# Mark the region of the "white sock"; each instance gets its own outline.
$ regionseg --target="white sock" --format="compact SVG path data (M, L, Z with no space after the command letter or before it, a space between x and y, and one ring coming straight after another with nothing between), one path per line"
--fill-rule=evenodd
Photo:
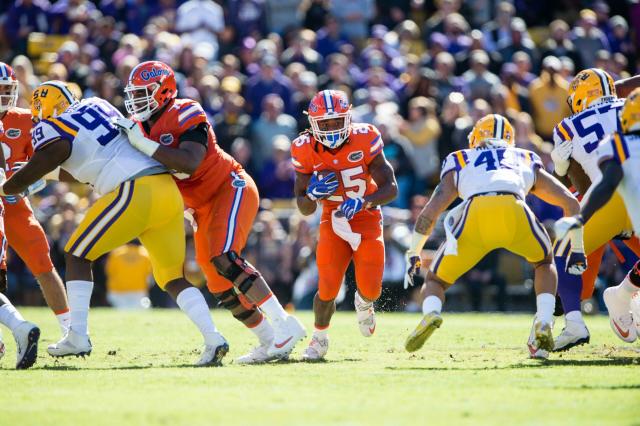
M273 293L264 301L259 305L260 309L267 315L270 320L276 322L285 320L289 316L284 309L280 303L275 295Z
M178 305L198 328L203 336L206 345L217 346L223 343L224 339L218 331L214 323L210 313L209 308L201 292L196 287L189 287L180 292L177 297L176 301Z
M629 297L630 299L636 291L640 290L640 288L634 285L630 280L628 276L627 275L624 279L617 287L624 295Z
M431 295L426 297L423 302L422 307L422 311L425 315L434 311L441 314L443 302L439 297Z
M70 320L70 310L57 314L55 314L58 321L62 336L63 335L64 336L67 332L69 328Z
M5 302L0 308L0 322L9 328L12 332L21 324L25 321L21 314L17 310L11 303L8 299L4 294L0 293L0 301Z
M576 311L572 311L566 314L565 313L565 318L566 322L575 322L584 323L584 320L581 311L577 310Z
M70 314L69 329L72 329L76 333L82 335L88 335L88 313L90 305L90 301L93 288L93 282L81 280L73 280L66 283Z
M358 291L356 291L355 297L356 301L355 306L357 310L364 311L368 310L372 305L374 303L365 300L361 297Z
M555 296L550 293L542 293L537 295L536 299L537 309L536 317L540 320L549 324L553 323L552 322L553 313L555 308Z
M328 336L328 327L329 329L328 325L327 327L320 329L316 327L314 331L314 336L321 340L323 340L327 338Z
M274 337L274 332L273 328L266 317L263 317L259 324L251 328L249 328L253 334L257 337L262 345L267 345L271 343Z

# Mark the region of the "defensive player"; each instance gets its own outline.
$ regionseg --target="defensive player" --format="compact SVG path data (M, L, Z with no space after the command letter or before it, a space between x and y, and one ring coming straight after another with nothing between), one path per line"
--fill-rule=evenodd
M303 326L296 318L286 313L262 276L242 255L259 206L259 195L254 181L235 160L217 145L214 132L200 104L190 99L177 99L177 87L173 70L163 62L149 61L142 63L132 70L125 88L125 106L133 120L121 118L115 123L128 134L131 144L146 155L158 161L174 171L174 176L195 226L196 260L206 275L208 288L236 318L252 330L261 343L249 353L237 360L241 363L256 363L286 357L306 334ZM263 316L263 311L273 323L273 327Z
M584 195L592 182L598 181L602 176L594 153L602 138L620 129L618 115L625 101L616 96L616 87L610 75L601 69L592 68L579 72L570 85L568 101L573 115L561 121L554 130L554 149L552 153L556 174L560 176L568 176L570 181L580 194ZM554 247L555 259L558 270L558 292L562 302L566 325L556 339L554 351L562 351L590 341L590 335L581 313L581 299L591 297L606 243L617 236L627 238L624 242L636 255L640 256L640 244L636 237L631 237L632 226L620 196L615 194L607 204L585 223L584 232L585 237L584 248L588 258L589 269L582 278L564 273L564 259L570 249L568 240L556 240Z
M62 356L90 354L92 347L88 333L88 313L93 285L91 263L100 256L138 237L149 253L155 279L159 286L168 292L199 329L205 339L205 348L197 365L219 365L229 346L215 327L203 295L185 280L183 274L185 247L183 220L183 205L178 189L164 166L133 149L125 137L110 121L122 115L111 105L98 97L77 101L63 82L49 81L38 86L32 95L32 118L37 123L32 132L34 154L28 163L11 177L0 189L1 196L19 194L29 184L48 173L71 175L76 181L90 183L101 196L90 209L66 245L66 283L70 307L70 329L63 339L47 348L52 356Z
M349 263L354 261L357 290L355 296L355 305L360 331L366 338L374 333L376 325L373 303L380 297L385 258L382 230L382 216L380 206L393 201L397 194L397 186L393 170L383 154L383 142L377 128L371 124L351 123L351 106L345 93L337 90L325 90L317 93L310 102L307 113L311 128L294 141L291 148L292 160L296 173L294 192L299 210L305 216L315 212L318 203L323 204L316 255L319 276L318 289L314 299L315 330L311 341L303 356L307 360L313 361L325 358L329 346L328 329L335 308L335 301Z
M35 217L27 198L12 196L4 197L6 235L8 243L25 263L40 285L47 303L56 316L63 336L66 332L69 320L69 310L66 295L62 281L54 267L49 255L50 249L45 233ZM33 148L31 142L31 133L32 123L30 110L16 107L18 96L18 82L12 68L4 63L0 62L0 120L4 126L5 132L0 138L7 165L7 173L10 178L14 168L18 167L33 155Z
M638 235L640 231L640 89L636 89L625 101L620 114L620 129L603 140L593 154L595 162L601 173L599 180L594 183L583 200L581 214L559 220L556 224L556 232L560 238L568 232L592 220L611 204L612 198L619 194L624 202L623 206L630 220L632 228ZM637 332L630 309L631 298L640 288L640 274L638 262L619 286L607 288L603 295L609 314L611 328L618 337L626 342L634 342L637 337Z
M579 211L579 203L561 183L545 171L540 158L534 152L514 147L514 131L508 120L501 115L491 114L479 120L469 135L469 149L453 152L446 157L441 172L441 181L418 217L413 234L411 246L406 255L407 267L406 285L413 285L413 277L421 268L420 254L437 219L458 196L464 201L444 218L447 239L439 248L428 272L423 291L425 298L422 307L424 318L406 340L405 349L410 352L418 350L442 322L441 312L446 289L491 251L503 248L523 257L534 266L537 310L529 343L529 349L532 356L540 349L548 351L553 348L552 325L557 278L552 256L549 236L524 201L526 195L530 192L550 203L562 207L566 213ZM570 273L582 273L585 267L585 257L581 250L581 227L572 231L572 251L567 260Z
M30 367L36 362L38 341L40 336L40 330L36 325L25 320L5 295L0 292L0 322L11 330L15 340L17 350L16 369L25 369ZM5 292L7 282L6 267L4 262L6 243L4 224L4 216L3 203L0 202L0 238L2 242L0 250L1 267L6 272L0 276L0 286ZM0 150L0 185L6 181L5 169L6 167L4 153ZM0 359L5 355L5 347L0 333ZM0 137L4 131L2 122L0 122ZM0 104L5 102L0 98Z

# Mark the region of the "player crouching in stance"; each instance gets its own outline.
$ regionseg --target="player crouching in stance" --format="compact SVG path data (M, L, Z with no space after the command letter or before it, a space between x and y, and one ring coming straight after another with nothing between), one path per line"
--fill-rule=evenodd
M260 344L248 354L239 358L238 363L259 363L287 357L297 343L307 335L305 329L295 317L287 314L258 270L241 256L258 211L259 197L255 182L234 159L217 145L214 132L201 105L194 100L177 98L177 87L173 70L163 62L149 61L142 63L133 69L125 88L125 107L133 119L118 118L115 124L128 134L130 143L141 152L171 169L187 208L195 231L196 260L206 276L208 288L232 314L258 337ZM263 317L263 311L274 325Z
M135 150L124 135L111 123L111 119L122 116L111 104L97 97L77 101L63 82L49 81L38 86L32 95L32 116L35 123L32 133L34 154L28 163L14 174L0 189L1 196L20 193L31 183L44 176L54 174L61 177L91 184L97 193L102 195L88 211L66 245L66 283L70 309L70 329L62 340L49 346L48 351L52 356L89 355L93 349L88 334L88 313L93 286L91 263L100 256L138 237L149 253L156 283L173 297L181 308L199 329L204 338L205 348L196 366L220 365L222 357L228 352L228 345L213 323L204 296L184 278L185 239L183 221L183 204L178 189L164 166Z
M373 302L380 297L385 258L382 230L382 216L379 206L391 202L397 196L397 186L392 168L384 156L381 135L375 126L363 123L351 124L351 107L344 91L325 90L317 93L311 101L307 112L311 128L292 143L292 161L296 170L295 193L298 207L304 216L315 212L318 202L323 205L316 256L319 276L318 290L314 299L315 331L309 346L302 357L306 360L318 360L324 358L328 350L329 339L327 333L331 318L335 310L335 301L349 263L354 260L357 289L355 300L356 313L361 333L367 337L374 333L376 325Z
M530 192L550 203L562 207L567 214L579 211L579 203L561 183L545 171L537 153L514 147L514 131L508 120L501 115L491 114L479 120L469 135L469 148L449 154L443 164L440 182L417 219L410 249L406 252L407 268L405 287L413 284L414 275L420 272L420 254L437 219L458 196L463 200L462 204L450 211L445 219L447 239L439 248L428 272L423 291L425 297L422 308L424 317L407 339L404 347L410 352L417 351L442 323L441 311L445 298L445 290L490 252L501 247L523 257L534 266L537 310L528 346L532 357L540 350L549 351L553 349L552 322L557 281L549 236L524 201L526 195ZM580 250L583 230L579 227L572 232L572 251L567 262L570 273L580 274L586 267L586 259Z
M640 235L640 89L636 89L627 98L620 113L621 132L615 132L601 142L595 152L598 166L601 172L601 179L594 183L585 197L580 214L558 220L554 226L559 239L569 232L581 227L603 208L616 193L620 194L636 235ZM606 289L603 296L609 315L611 328L618 337L626 342L634 342L637 338L638 331L634 325L630 304L633 297L640 289L640 274L638 262L619 285Z

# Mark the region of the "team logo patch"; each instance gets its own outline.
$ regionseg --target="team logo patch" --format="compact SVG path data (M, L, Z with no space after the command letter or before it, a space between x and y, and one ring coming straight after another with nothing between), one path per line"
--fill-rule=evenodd
M5 131L5 133L7 138L11 139L15 139L21 136L21 129L13 128L11 128Z
M170 145L174 140L173 135L171 134L162 134L159 139L159 142L163 145Z
M312 102L309 105L309 111L312 112L317 112L318 110L318 108L316 104Z
M358 162L362 160L364 155L362 151L356 151L349 154L348 159L351 162Z
M246 181L240 178L235 178L232 182L232 187L237 188L244 188L246 185Z
M347 100L343 97L340 97L338 101L339 104L342 109L348 109L349 105Z

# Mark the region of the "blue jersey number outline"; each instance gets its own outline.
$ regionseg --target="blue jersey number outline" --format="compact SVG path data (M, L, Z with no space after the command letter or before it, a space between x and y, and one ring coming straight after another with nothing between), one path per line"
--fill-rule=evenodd
M109 120L109 111L107 111L98 104L93 105L84 105L76 110L71 116L73 119L88 130L94 131L101 127L105 129L107 132L100 135L96 139L103 147L116 138L120 132Z

